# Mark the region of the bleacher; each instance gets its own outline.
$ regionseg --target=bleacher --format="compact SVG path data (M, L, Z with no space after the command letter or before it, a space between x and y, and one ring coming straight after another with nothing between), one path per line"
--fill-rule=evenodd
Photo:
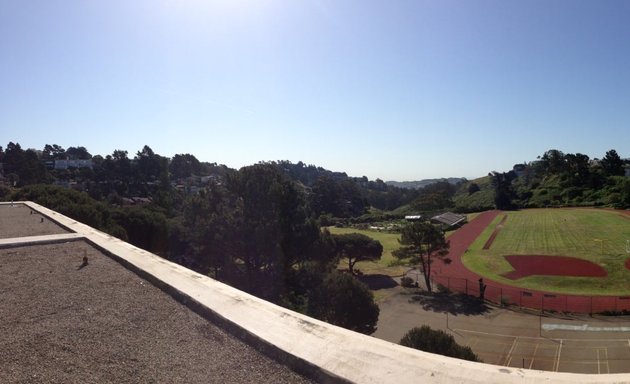
M431 220L433 223L442 224L448 228L461 226L466 222L467 218L466 216L450 212L445 212L445 213L432 217Z

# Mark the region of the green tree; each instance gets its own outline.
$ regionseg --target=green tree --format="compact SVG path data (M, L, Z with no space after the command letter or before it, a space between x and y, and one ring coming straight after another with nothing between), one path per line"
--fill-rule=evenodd
M457 358L476 362L480 361L478 357L473 352L470 347L457 344L452 336L441 330L434 330L425 325L420 327L416 327L407 332L399 342L401 345L423 351L442 355Z
M382 257L383 247L379 241L362 234L356 233L352 233L348 234L343 234L333 235L333 239L336 245L336 251L339 258L347 258L348 262L348 268L351 274L354 275L354 265L359 261L363 261L367 260L372 261L378 260Z
M44 165L40 160L35 150L30 149L26 151L22 149L19 143L10 142L7 146L4 155L4 173L8 175L12 174L17 184L21 186L31 184L44 183L48 182L48 173Z
M515 196L512 186L512 181L516 175L511 171L507 173L492 172L488 175L491 177L491 182L495 190L495 205L497 209L504 210L509 210L515 208L512 200Z
M108 185L106 193L109 194L114 191L121 196L127 196L129 191L129 186L132 182L133 176L132 172L131 161L128 157L128 152L124 150L114 150L112 154L106 157L98 168L97 179Z
M63 159L65 156L66 152L64 148L56 144L51 145L47 144L46 144L42 152L42 156L44 160L48 160Z
M322 176L313 185L311 197L311 204L317 216L327 213L331 214L335 217L354 217L359 216L365 213L367 208L367 202L363 197L360 188L354 181L347 178L343 179L337 179L327 176Z
M245 274L243 283L248 291L255 291L257 295L274 301L284 294L287 287L286 281L295 271L295 266L304 260L313 244L319 239L320 231L316 220L312 219L302 191L289 179L272 164L258 164L253 166L245 167L227 178L227 188L236 200L235 212L237 224L232 234L233 243L235 247L234 256L239 258Z
M379 313L379 307L374 301L373 295L367 286L350 275L335 271L331 271L308 300L308 314L319 319L360 333L369 334L373 333L376 329Z
M590 175L590 171L589 156L579 153L574 154L566 154L565 158L567 166L567 174L570 186L584 186L587 182Z
M162 156L155 154L149 146L145 145L142 150L137 152L135 159L138 171L137 174L139 181L146 182L159 180L167 170L162 168L166 165L163 160Z
M555 149L552 149L545 152L541 158L542 167L545 173L550 174L559 174L566 171L567 166L565 156L563 152Z
M240 205L234 196L222 185L213 185L208 189L190 197L185 202L183 208L183 223L180 231L184 249L179 256L184 257L184 264L188 267L209 275L217 279L237 286L241 286L236 275L236 270L241 263L237 262L238 256L234 250L239 248L241 240L234 234L240 234L238 217L241 217Z
M418 191L419 196L411 203L414 210L422 212L427 212L436 211L453 206L452 198L457 190L456 186L447 181L439 181L426 186Z
M92 158L92 155L88 152L86 148L82 146L78 146L80 147L68 147L68 148L65 152L65 153L70 159L77 160L88 160Z
M615 149L610 149L601 160L601 165L604 171L607 176L623 176L625 172L624 167L624 163L618 154Z
M171 160L169 166L169 170L173 179L179 179L188 177L194 174L199 174L201 168L201 164L198 159L194 156L190 154L175 154Z
M470 183L467 189L468 194L471 195L475 193L475 192L479 192L481 189L479 185L473 182L474 183Z
M428 291L432 293L431 272L431 266L434 258L442 258L447 255L450 244L445 238L443 233L435 226L427 222L413 222L402 228L401 235L399 242L402 246L398 250L394 251L393 255L400 259L410 258L411 264L417 264L421 267Z
M138 247L160 255L165 256L167 252L168 226L166 218L164 214L153 210L148 207L131 207L129 208L121 208L112 212L112 219L126 231L128 241Z
M4 171L6 174L13 173L19 173L20 168L21 164L24 160L24 151L21 147L19 143L9 142L5 150L4 155Z

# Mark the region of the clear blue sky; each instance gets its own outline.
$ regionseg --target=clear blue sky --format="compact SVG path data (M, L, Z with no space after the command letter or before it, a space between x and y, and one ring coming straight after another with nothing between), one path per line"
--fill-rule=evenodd
M472 178L494 171L507 171L517 162L530 161L551 148L600 158L614 147L622 157L630 157L630 1L529 0L466 1L296 0L105 0L0 0L0 145L18 141L24 148L42 148L46 144L86 147L93 154L109 155L116 149L128 150L131 157L146 144L163 156L191 152L201 160L222 163L235 168L265 160L301 161L358 176L400 181L436 177L462 176Z

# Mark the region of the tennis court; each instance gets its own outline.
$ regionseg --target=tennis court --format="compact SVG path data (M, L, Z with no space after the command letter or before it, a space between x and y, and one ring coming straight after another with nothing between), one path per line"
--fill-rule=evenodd
M484 362L509 367L568 372L597 374L602 373L618 373L627 372L630 359L630 339L574 339L516 336L498 334L460 329L452 329L453 333L458 333Z

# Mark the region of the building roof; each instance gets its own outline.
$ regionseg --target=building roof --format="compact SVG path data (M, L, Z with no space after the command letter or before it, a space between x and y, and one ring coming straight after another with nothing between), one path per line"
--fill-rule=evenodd
M432 216L431 220L436 222L450 226L455 226L463 223L467 220L465 215L456 214L451 212L447 212L433 217Z

